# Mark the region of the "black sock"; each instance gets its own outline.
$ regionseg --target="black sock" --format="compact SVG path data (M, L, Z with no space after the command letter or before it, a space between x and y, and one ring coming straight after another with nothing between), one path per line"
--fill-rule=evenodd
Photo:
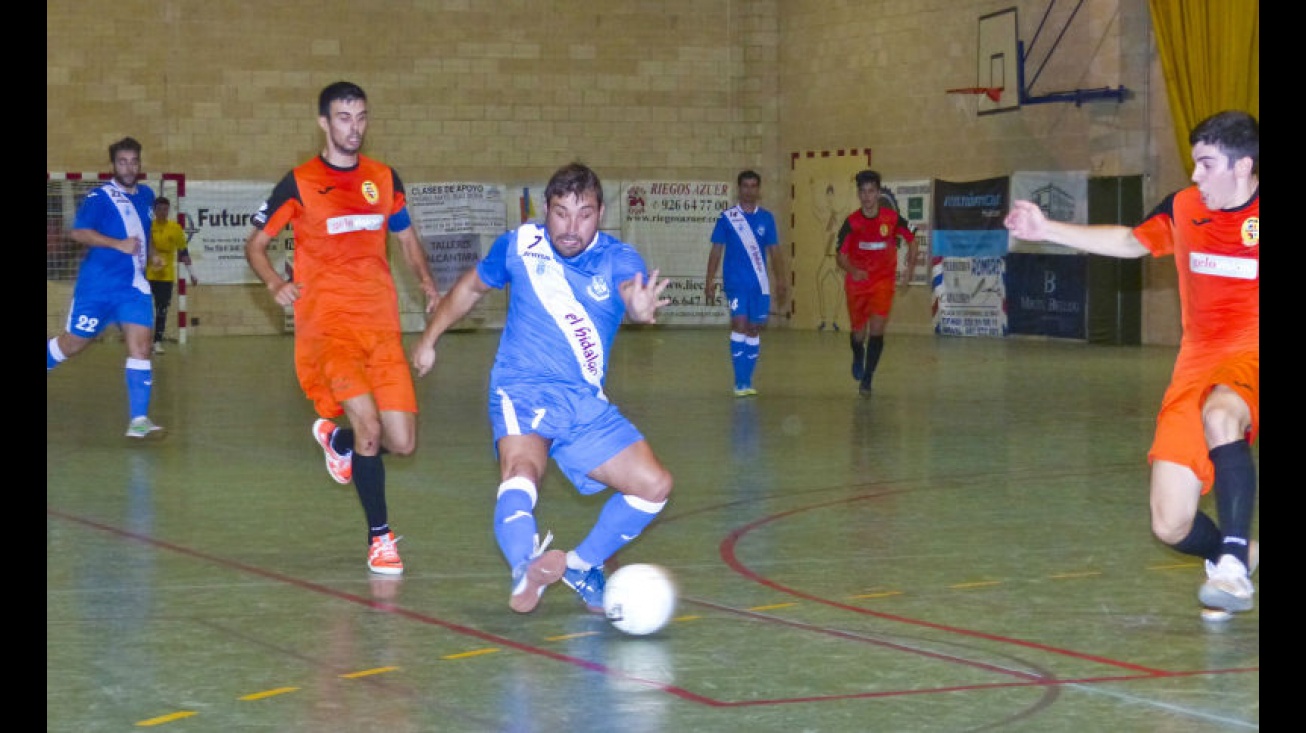
M1218 561L1221 550L1222 534L1208 515L1199 511L1194 518L1191 530L1184 538L1172 546L1176 551L1189 555L1201 557L1214 563Z
M1219 525L1223 535L1222 553L1232 555L1248 566L1249 542L1254 509L1256 476L1249 443L1245 439L1213 448L1209 454L1215 470L1214 489Z
M884 336L871 336L867 338L866 349L866 381L869 382L870 378L873 374L878 364L884 347Z
M354 439L355 435L352 428L340 427L333 434L331 441L331 446L339 455L346 456L353 452L354 446ZM383 445L379 450L378 455L383 456L390 453Z
M855 336L850 335L850 345L853 353L854 363L863 364L865 360L865 347L863 343L858 341Z
M352 428L342 427L338 427L331 437L330 443L332 448L338 454L344 456L348 455L354 450L354 432Z
M380 456L366 456L355 454L352 459L353 481L369 528L368 543L372 537L384 534L389 531L387 506L385 494L385 474L384 465Z

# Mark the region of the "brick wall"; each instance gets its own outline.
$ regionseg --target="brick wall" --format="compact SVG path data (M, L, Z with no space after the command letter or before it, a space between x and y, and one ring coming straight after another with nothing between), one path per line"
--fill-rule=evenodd
M1044 0L921 2L917 0L675 0L589 4L548 0L390 0L383 4L287 0L267 4L232 0L120 0L110 12L89 12L85 2L47 2L47 170L102 170L109 142L130 134L143 142L146 171L178 171L195 180L275 180L321 148L315 96L325 84L347 77L368 90L372 115L366 152L395 166L406 180L542 180L561 163L580 158L610 179L659 177L732 181L739 170L750 167L764 174L764 201L784 227L789 218L789 155L796 150L871 146L875 167L891 178L981 178L1023 170L1086 170L1095 175L1149 174L1148 206L1186 182L1173 143L1164 87L1151 40L1146 3L1129 0L1088 0L1068 27L1040 79L1044 91L1124 85L1135 93L1128 101L1039 105L981 117L943 89L974 84L978 16L1016 5L1021 38L1031 38L1047 6ZM282 332L282 315L261 286L201 286L189 294L196 336ZM1166 261L1148 269L1144 342L1177 344L1178 316ZM911 298L895 310L895 329L928 329L928 298ZM60 329L67 295L47 288L49 332ZM1039 43L1050 46L1053 33L1045 28Z

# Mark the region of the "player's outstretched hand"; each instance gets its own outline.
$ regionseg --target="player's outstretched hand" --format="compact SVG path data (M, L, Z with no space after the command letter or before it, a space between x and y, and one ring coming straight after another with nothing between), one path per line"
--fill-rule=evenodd
M1004 225L1012 234L1021 239L1032 241L1043 241L1046 236L1045 228L1047 223L1047 219L1041 208L1035 203L1025 200L1013 200L1009 211L1004 220Z
M670 299L661 297L669 282L666 278L659 279L660 270L654 268L646 282L642 273L637 273L632 281L627 282L626 293L627 316L635 323L656 323L656 309L670 304Z

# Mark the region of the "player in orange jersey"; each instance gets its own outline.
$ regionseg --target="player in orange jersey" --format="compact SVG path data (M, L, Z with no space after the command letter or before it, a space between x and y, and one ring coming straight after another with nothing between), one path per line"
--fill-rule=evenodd
M338 483L353 481L368 524L368 568L375 573L398 575L404 570L389 523L382 453L410 455L416 447L416 395L403 344L397 296L387 255L387 232L393 233L432 310L440 298L409 213L401 180L393 168L360 154L368 121L367 97L359 86L339 81L321 90L318 123L326 135L322 154L288 172L254 216L255 227L246 241L246 257L278 305L295 307L295 365L299 383L319 414L311 433L324 452L328 472ZM266 255L269 243L288 223L294 225L295 263L293 281L284 280ZM345 415L351 428L338 428L330 419Z
M1188 136L1195 165L1191 186L1168 196L1137 227L1073 225L1049 220L1036 204L1015 200L1004 224L1019 239L1050 241L1092 253L1116 257L1173 256L1177 268L1183 333L1170 384L1164 396L1150 453L1152 531L1159 540L1183 553L1205 558L1208 578L1198 593L1203 605L1230 613L1253 608L1251 573L1258 563L1251 535L1257 479L1252 450L1259 425L1259 126L1255 117L1239 111L1223 111L1200 122ZM1199 509L1199 498L1214 489L1219 526Z

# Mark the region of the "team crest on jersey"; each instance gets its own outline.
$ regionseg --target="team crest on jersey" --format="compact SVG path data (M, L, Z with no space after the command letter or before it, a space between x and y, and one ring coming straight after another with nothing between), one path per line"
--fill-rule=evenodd
M588 295L595 301L606 301L610 296L611 292L605 279L602 276L596 275L592 277L587 290Z
M369 204L376 204L379 199L379 191L377 186L372 180L365 180L361 186L361 193Z
M887 236L889 232L889 228L887 224L881 222L879 229L880 236Z
M1251 247L1258 246L1259 242L1259 217L1252 217L1245 220L1241 227L1241 234L1242 244L1246 247Z

